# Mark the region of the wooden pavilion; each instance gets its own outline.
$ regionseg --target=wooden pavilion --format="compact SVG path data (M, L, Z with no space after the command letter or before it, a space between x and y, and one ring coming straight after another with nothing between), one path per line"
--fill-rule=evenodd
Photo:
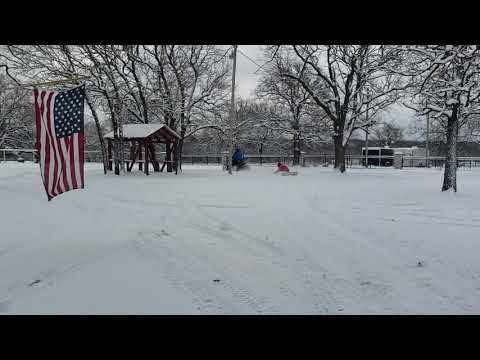
M174 169L176 174L178 174L177 157L177 146L180 136L168 126L160 124L127 124L123 126L123 141L130 143L130 159L126 160L127 170L130 173L135 163L138 163L140 172L144 169L145 174L149 176L149 164L151 163L155 172L159 171L162 172L167 164L167 171L169 171L169 165ZM173 158L169 159L166 158L160 161L156 159L155 152L155 144L161 144L163 143L170 147ZM111 171L113 167L112 150L114 139L114 132L112 131L104 136L108 143L108 169ZM162 163L161 169L160 162Z

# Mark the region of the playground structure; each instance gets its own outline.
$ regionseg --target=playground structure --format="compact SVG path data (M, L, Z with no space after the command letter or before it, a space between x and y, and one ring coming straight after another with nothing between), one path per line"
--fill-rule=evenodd
M162 172L167 165L167 172L172 172L172 168L178 175L177 146L180 136L174 131L167 126L162 124L127 124L123 126L123 135L122 140L130 144L130 158L124 160L127 167L127 172L131 172L135 163L138 163L138 169L145 172L149 176L149 163L153 165L154 172ZM107 148L108 158L108 170L112 171L113 167L112 149L115 141L114 133L113 131L103 136L108 142ZM155 152L155 144L166 144L170 149L170 156L167 156L162 160L157 159ZM162 165L160 168L160 161Z

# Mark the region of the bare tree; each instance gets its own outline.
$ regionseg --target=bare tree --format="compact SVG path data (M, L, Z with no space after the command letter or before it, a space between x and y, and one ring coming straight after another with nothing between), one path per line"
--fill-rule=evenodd
M251 144L256 144L259 153L263 154L266 149L283 153L292 151L292 139L301 149L306 146L325 142L325 123L320 120L326 117L322 114L318 114L315 108L308 107L302 109L302 116L300 124L300 135L296 129L291 126L292 117L289 109L281 104L265 101L263 102L249 102L249 116L251 120L246 128L242 129L241 134L241 142Z
M179 150L180 160L184 139L205 128L215 128L217 123L208 123L207 120L218 121L218 114L228 93L227 81L229 76L227 54L228 50L221 46L207 45L155 45L151 46L109 45L93 45L71 46L64 45L38 46L7 46L2 49L0 64L13 79L32 80L71 79L80 74L88 76L87 87L89 95L86 99L95 121L103 154L105 149L99 116L96 109L101 108L108 115L114 132L114 161L116 175L124 167L122 125L125 121L145 123L161 121L180 133ZM172 149L167 147L167 160L171 160ZM167 171L172 171L172 165L168 163ZM206 116L209 112L214 116Z
M24 46L10 45L8 46L3 46L0 52L0 59L3 63L8 75L18 86L23 81L37 82L43 80L75 79L80 75L85 74L83 67L79 67L78 64L84 64L83 59L77 59L76 47L65 45L30 45ZM106 158L104 142L99 117L93 100L87 91L86 100L94 119L104 162L104 171L106 174ZM74 83L80 84L79 82L71 81Z
M276 119L280 121L280 118L272 105L266 102L260 103L247 102L238 99L237 104L244 104L240 109L237 105L237 119L244 119L249 118L248 126L238 129L237 140L238 144L253 144L260 155L264 154L265 148L269 147L273 147L278 143L278 139L283 136L283 132L278 127L274 125ZM281 117L281 123L284 124L285 117ZM291 130L288 126L286 130Z
M479 99L480 95L480 52L478 46L470 45L425 45L423 46L408 46L402 47L406 54L406 60L400 71L406 76L410 77L412 85L412 100L410 106L421 115L430 114L430 118L437 121L441 128L445 129L446 147L446 159L442 192L450 189L457 190L456 176L457 168L457 145L460 129L471 119L480 115Z
M307 108L310 99L310 95L306 89L297 81L291 78L282 76L281 71L278 67L279 62L272 62L263 68L265 75L261 78L256 90L257 97L268 102L276 107L276 112L275 116L268 116L265 120L270 123L271 127L275 128L280 132L291 135L292 139L293 165L298 165L300 161L300 154L302 150L302 145L305 134L305 128L302 120L306 118ZM292 65L297 67L301 65L297 62ZM268 130L263 132L268 135Z
M12 81L8 79L4 75L0 75L0 148L7 147L19 148L32 147L34 140L34 126L32 106L30 102L30 93L24 89L19 87Z
M330 131L333 138L335 151L335 165L341 172L345 172L345 150L352 133L357 129L365 125L378 111L387 107L398 100L405 85L402 82L402 77L389 70L398 60L397 56L398 50L392 47L367 45L329 45L325 46L315 45L293 45L291 46L270 46L267 51L271 59L276 62L276 66L282 76L298 81L309 94L314 104L325 113L330 122ZM366 117L367 111L370 116Z
M222 106L228 96L227 83L229 72L227 57L228 51L220 46L208 45L156 45L152 46L143 46L145 57L144 62L157 80L156 86L153 88L160 106L166 125L179 132L180 138L178 146L178 153L181 167L181 157L184 140L196 132L209 127L214 128L218 125L205 123L205 119L219 119L215 115ZM167 160L171 155L171 149L167 148ZM214 116L205 116L209 112ZM167 167L167 171L172 171L171 167Z
M389 146L394 143L403 140L403 129L399 127L392 122L379 122L378 126L372 130L375 139L380 141L385 146Z
M114 173L119 176L121 170L125 173L123 134L123 124L125 120L125 106L128 95L125 84L122 80L117 70L118 59L116 50L117 46L109 45L83 45L78 48L79 54L79 67L82 66L88 73L90 77L91 92L99 94L104 101L101 104L109 115L110 121L114 132L113 151Z
M463 128L461 134L466 141L472 141L478 143L480 143L480 116L474 116L469 120Z

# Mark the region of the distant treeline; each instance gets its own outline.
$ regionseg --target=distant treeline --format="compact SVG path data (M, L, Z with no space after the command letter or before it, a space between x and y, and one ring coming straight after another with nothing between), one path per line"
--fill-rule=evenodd
M248 153L253 154L262 154L266 155L281 154L291 154L291 143L286 139L284 143L272 145L265 144L261 153L258 144L240 144L238 145ZM211 145L203 143L200 139L194 139L185 143L184 154L196 154L217 153L222 151L223 146L220 144ZM308 144L304 144L304 151L308 154L334 154L334 147L333 143ZM480 156L480 143L470 142L458 142L458 156ZM351 139L346 150L346 154L353 155L361 154L362 147L365 147L365 140ZM431 156L440 156L444 155L446 146L445 142L431 141L429 146ZM425 141L407 140L401 140L390 146L393 147L409 147L416 146L420 148L425 148ZM374 147L383 146L383 142L376 140L369 140L369 146Z

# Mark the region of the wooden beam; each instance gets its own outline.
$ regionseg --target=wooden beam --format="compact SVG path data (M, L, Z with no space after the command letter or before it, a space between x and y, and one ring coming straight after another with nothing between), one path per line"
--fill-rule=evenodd
M142 142L140 141L138 141L139 153L139 160L143 160L142 147ZM139 171L143 171L143 165L141 161L139 163Z
M145 173L148 177L149 173L149 163L148 146L148 139L146 139L144 140L145 156Z
M150 137L148 138L149 144L148 148L149 154L149 159L153 166L154 172L158 172L160 170L159 167L159 163L157 159L156 160L155 150L155 146Z
M178 161L177 150L178 152L177 146L177 142L175 138L173 142L172 141L173 151L173 159L174 163L175 174L178 175Z
M131 163L127 169L128 172L131 172L132 168L133 168L134 164L139 156L139 152L141 151L141 147L140 146L136 146L136 148L133 155L134 155L131 160ZM134 147L135 145L135 143L131 143L133 144Z
M133 145L133 143L130 147L130 161L131 162L127 163L127 172L131 172L131 165L133 164L134 154L135 149Z

